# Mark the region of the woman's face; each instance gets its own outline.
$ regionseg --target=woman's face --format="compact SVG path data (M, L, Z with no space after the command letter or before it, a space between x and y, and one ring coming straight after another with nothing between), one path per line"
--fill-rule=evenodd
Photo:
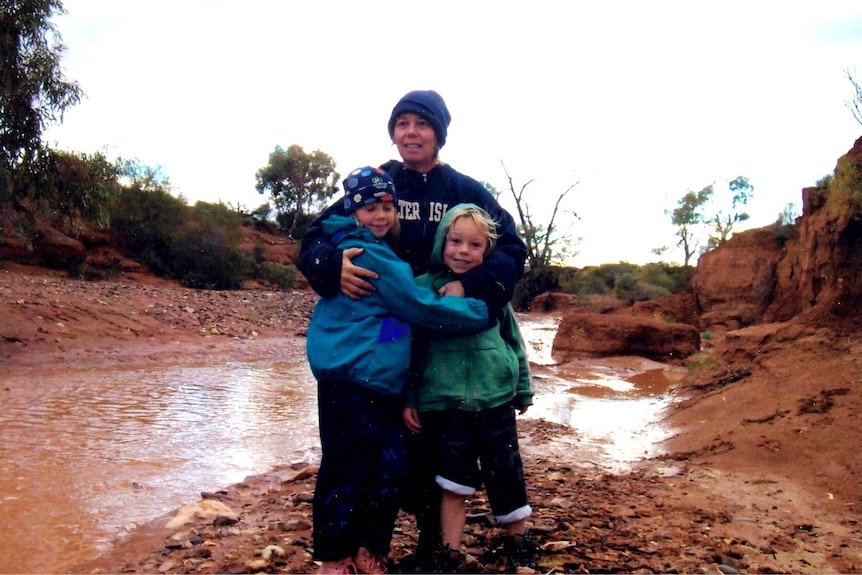
M437 162L437 146L436 135L431 124L421 116L413 113L405 113L397 118L393 130L393 140L405 165L411 169L424 173L433 168Z
M357 209L354 215L359 222L373 234L375 238L380 239L386 236L392 229L395 224L396 213L394 203L390 201L377 202L363 206Z

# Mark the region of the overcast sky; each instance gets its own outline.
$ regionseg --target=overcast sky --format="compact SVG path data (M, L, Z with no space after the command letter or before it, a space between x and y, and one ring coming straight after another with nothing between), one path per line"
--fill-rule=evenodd
M44 135L47 144L64 149L134 159L160 169L187 200L221 201L254 209L267 199L254 189L256 174L276 146L300 145L308 152L319 149L333 157L342 176L357 167L398 157L385 129L392 106L409 89L435 89L444 96L453 118L441 158L463 173L507 190L503 162L518 188L527 182L528 204L542 223L558 195L577 182L562 207L579 215L570 232L583 238L571 263L578 266L624 261L640 264L660 259L650 250L677 243L667 213L688 190L698 190L715 181L720 192L729 180L742 175L755 187L746 228L769 225L789 202L801 207L801 189L832 173L838 158L849 150L862 131L845 104L853 95L845 69L862 79L862 2L822 0L816 3L761 1L721 2L437 1L113 0L63 0L68 14L55 20L67 49L63 62L66 77L79 83L87 97ZM682 261L679 249L663 256L664 261Z

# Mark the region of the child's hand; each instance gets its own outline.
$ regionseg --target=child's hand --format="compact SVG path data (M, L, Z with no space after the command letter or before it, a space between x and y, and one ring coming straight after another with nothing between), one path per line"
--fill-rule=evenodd
M463 285L460 281L452 281L441 287L438 291L438 295L442 296L445 295L450 295L458 297L465 297L465 291Z
M402 417L405 424L409 430L415 433L419 433L421 430L421 424L419 418L418 409L408 407L403 409Z

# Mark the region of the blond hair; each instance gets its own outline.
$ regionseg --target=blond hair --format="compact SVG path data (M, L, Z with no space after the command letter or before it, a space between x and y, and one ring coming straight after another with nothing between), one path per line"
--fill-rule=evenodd
M488 245L485 251L486 256L493 249L499 236L497 232L497 225L494 219L484 210L472 204L466 205L458 205L449 210L452 214L443 233L444 240L447 237L450 230L457 220L464 218L470 218L476 225L485 235L488 241Z

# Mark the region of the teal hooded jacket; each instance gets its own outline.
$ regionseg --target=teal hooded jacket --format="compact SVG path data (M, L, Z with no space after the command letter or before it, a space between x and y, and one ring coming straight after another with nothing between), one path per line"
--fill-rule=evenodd
M475 412L511 403L517 410L533 404L533 394L530 369L526 349L511 306L507 305L498 312L491 327L474 334L441 334L417 330L414 343L414 359L404 399L406 407L413 407L422 412L452 409ZM416 282L435 294L445 284L458 280L458 275L447 268L442 259L444 232L453 218L464 212L459 208L476 207L472 204L458 204L445 213L438 227L428 273L417 277Z
M410 360L412 324L436 332L475 332L489 325L488 311L485 303L478 299L440 296L416 284L410 266L399 258L384 240L378 240L352 217L332 215L323 222L324 229L338 249L363 248L364 252L352 260L354 264L375 271L380 279L371 280L377 289L368 296L354 301L341 293L318 300L311 317L306 344L308 360L313 374L318 380L331 379L352 381L389 396L396 396L402 393Z

